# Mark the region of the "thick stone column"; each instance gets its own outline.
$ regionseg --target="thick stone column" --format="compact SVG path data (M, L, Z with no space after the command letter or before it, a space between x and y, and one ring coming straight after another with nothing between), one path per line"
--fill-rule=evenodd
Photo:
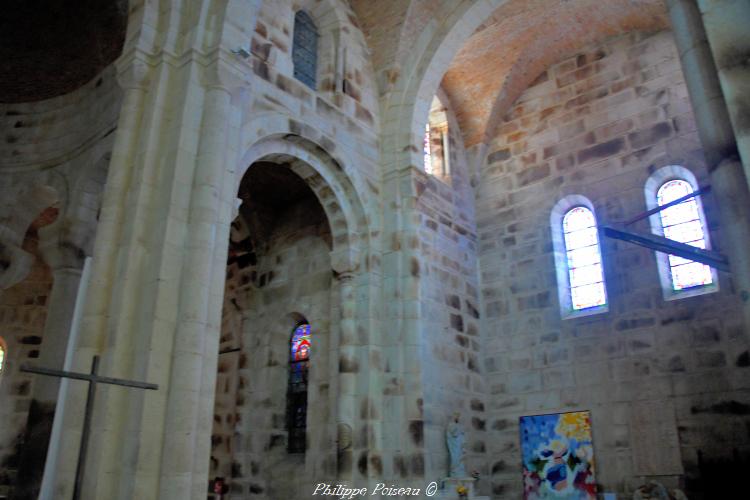
M698 130L708 165L714 197L718 206L724 244L722 250L729 257L734 283L743 306L746 327L750 325L750 253L746 252L750 245L750 196L747 182L738 155L737 146L714 63L695 0L667 0L672 26L695 116Z
M354 275L349 271L338 274L338 282L340 297L339 342L336 347L338 352L338 391L337 414L337 479L350 485L354 477L354 436L356 427L357 385L360 374L359 350L357 344L354 316L356 304L354 290Z
M38 364L42 367L59 370L63 370L73 315L84 262L84 253L62 233L62 228L71 226L59 220L52 226L41 229L41 251L53 274L53 284L49 300L41 350ZM38 497L50 438L60 384L60 378L37 376L34 382L31 404L27 421L24 444L20 459L17 479L13 498L33 500Z
M129 167L136 155L139 138L138 130L142 122L144 108L148 94L149 72L145 64L131 64L127 71L121 71L119 78L124 94L118 125L118 130L112 156L94 250L99 257L92 262L92 292L86 295L84 311L89 317L82 321L82 327L73 350L72 370L85 372L90 369L92 356L99 354L102 340L108 330L108 318L105 312L110 299L113 261L117 260L119 236L124 215L128 181L133 172ZM69 499L73 492L87 390L85 383L70 383L64 411L60 415L60 443L56 469L50 473L50 490L55 492L56 498ZM83 327L83 323L87 323L89 327Z
M718 70L719 79L729 113L746 176L750 179L750 0L698 0L697 3L703 17L703 22L712 53Z

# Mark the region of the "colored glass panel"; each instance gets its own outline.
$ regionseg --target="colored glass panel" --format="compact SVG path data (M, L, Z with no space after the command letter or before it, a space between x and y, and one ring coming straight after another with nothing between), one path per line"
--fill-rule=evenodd
M298 11L295 15L292 56L295 77L309 87L315 91L316 84L318 31L311 17L305 11Z
M287 451L291 453L304 453L306 448L306 432L307 398L308 378L310 359L311 335L311 326L305 323L297 326L293 331L290 343L290 358L287 397L287 428L288 432Z
M291 346L291 356L293 361L301 361L309 359L310 344L311 338L310 324L302 324L295 329L292 337Z
M572 308L576 311L606 304L606 296L596 222L594 215L587 207L579 206L568 211L563 218L563 229L569 277Z
M432 163L431 146L430 144L431 140L430 126L428 122L425 127L425 132L423 142L424 166L426 173L431 174L433 173Z
M706 248L705 232L700 217L698 204L695 198L691 198L675 205L666 208L659 213L665 237L683 243L700 248ZM668 258L673 290L679 290L711 284L713 280L709 266L669 254ZM677 179L666 182L657 193L657 203L661 206L683 197L694 192L692 187L687 181Z

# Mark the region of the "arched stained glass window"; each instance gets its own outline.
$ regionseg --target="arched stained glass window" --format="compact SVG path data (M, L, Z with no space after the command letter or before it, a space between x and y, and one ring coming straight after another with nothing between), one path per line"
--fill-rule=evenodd
M0 375L3 372L5 364L6 348L4 343L0 337Z
M306 323L301 323L294 330L291 337L290 350L289 375L287 397L287 416L288 438L287 449L289 453L304 453L306 446L307 395L311 340L311 326Z
M660 218L665 238L700 248L706 249L706 238L696 198L691 198L678 204L671 206L660 211ZM672 287L676 291L712 284L713 280L710 266L673 255L669 255L668 258ZM657 193L657 204L662 206L692 193L693 189L690 183L681 179L675 179L666 182L660 187Z
M318 41L318 32L312 18L304 10L296 11L293 34L293 38L292 57L295 77L313 90L316 88Z
M430 125L428 122L425 127L425 132L423 142L424 166L425 172L429 174L433 173L432 163L431 146L431 136Z
M567 211L562 219L563 230L572 309L577 311L599 306L606 305L606 295L596 220L592 211L585 206L577 206Z

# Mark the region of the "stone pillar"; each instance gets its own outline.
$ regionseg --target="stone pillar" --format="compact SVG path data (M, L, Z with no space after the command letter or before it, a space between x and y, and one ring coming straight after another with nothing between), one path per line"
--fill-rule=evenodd
M354 477L354 438L356 426L357 391L360 363L354 316L356 305L354 289L354 275L347 271L337 274L340 297L339 342L336 347L338 352L338 391L337 414L337 479L350 484Z
M113 151L97 232L94 253L100 257L92 262L92 285L85 301L84 312L89 318L84 320L73 351L72 371L90 371L92 357L100 352L101 339L108 329L106 310L111 292L110 283L112 279L110 267L118 254L118 244L127 193L126 187L131 171L129 165L134 161L139 136L137 132L142 120L144 107L148 93L149 73L146 65L132 64L128 70L120 73L119 80L124 92L118 124L118 130ZM87 388L85 384L71 383L69 387L64 411L60 415L60 450L55 469L50 475L50 490L55 492L56 498L64 500L72 497L82 429L83 414L86 403ZM85 321L89 327L82 326Z
M750 63L750 0L698 0L697 3L703 17L703 24L718 71L719 79L729 112L729 117L735 133L737 144L746 175L750 181Z
M70 227L59 220L54 224L40 230L42 253L53 274L53 284L48 304L47 315L38 365L49 369L63 370L73 315L84 262L84 252L62 234L62 227ZM35 376L31 404L27 420L24 443L19 463L18 474L13 499L35 500L39 494L60 385L60 378Z
M714 63L695 0L667 0L671 22L699 133L708 166L714 197L718 207L724 244L722 250L729 258L734 283L743 305L745 324L750 326L750 253L746 252L750 244L750 196L747 182L738 155L736 143Z
M229 223L236 193L231 198L232 204L223 206L216 201L227 198L223 191L227 175L229 121L231 93L221 80L221 68L213 68L217 73L211 78L203 100L204 113L189 215L190 227L185 246L188 252L183 269L184 273L179 302L182 313L179 317L171 357L170 389L167 401L165 433L163 449L170 451L162 455L159 499L200 498L207 488L215 385L218 357L222 302L229 238ZM176 461L173 454L184 458Z

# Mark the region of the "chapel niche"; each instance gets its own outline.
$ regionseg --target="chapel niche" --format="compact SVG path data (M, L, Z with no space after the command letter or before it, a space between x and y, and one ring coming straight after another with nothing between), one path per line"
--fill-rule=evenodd
M335 408L329 390L329 346L332 276L330 258L332 243L331 230L324 210L310 186L294 172L291 164L260 161L251 165L241 182L238 197L243 201L231 229L220 350L216 394L210 478L223 477L233 488L265 498L296 498L296 489L305 477L312 479L312 469L335 471L335 453L332 436L330 408Z

